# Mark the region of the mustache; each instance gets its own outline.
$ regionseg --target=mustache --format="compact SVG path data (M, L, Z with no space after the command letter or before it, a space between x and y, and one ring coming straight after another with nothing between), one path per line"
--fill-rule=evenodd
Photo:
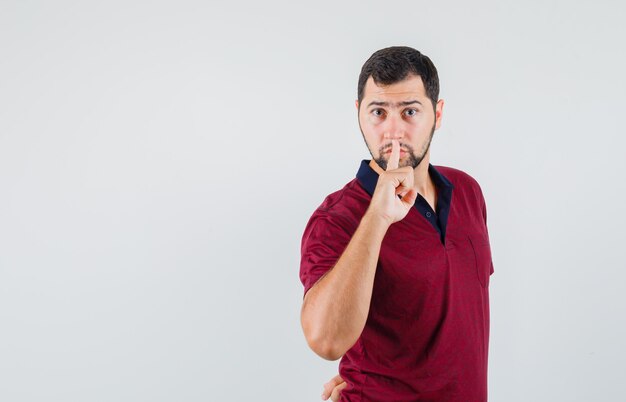
M400 150L403 150L408 153L412 153L413 152L413 148L410 146L405 144L401 144L400 142ZM391 150L392 149L392 145L391 143L387 145L385 145L380 147L379 152L382 154L386 152L387 150Z

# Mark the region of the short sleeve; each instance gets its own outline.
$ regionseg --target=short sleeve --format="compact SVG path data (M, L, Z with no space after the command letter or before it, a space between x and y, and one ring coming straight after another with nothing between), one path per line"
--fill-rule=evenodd
M332 269L347 246L356 228L352 229L349 224L340 217L324 212L317 210L310 219L304 231L301 244L300 280L304 286L304 295L323 276L331 269Z
M485 229L487 233L488 238L489 237L488 233L487 220L487 214L486 203L483 195L481 190L480 195L481 193L482 209L482 213L485 225ZM491 260L490 275L494 273L493 262Z

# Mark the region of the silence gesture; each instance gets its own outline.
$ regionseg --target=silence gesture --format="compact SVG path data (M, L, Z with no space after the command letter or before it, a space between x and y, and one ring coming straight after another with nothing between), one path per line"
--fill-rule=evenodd
M417 191L413 188L414 180L414 171L412 167L408 166L398 168L400 156L400 147L398 141L394 139L392 142L392 148L386 171L380 174L377 183L368 212L375 214L381 217L390 224L397 222L403 219L414 204L417 196Z

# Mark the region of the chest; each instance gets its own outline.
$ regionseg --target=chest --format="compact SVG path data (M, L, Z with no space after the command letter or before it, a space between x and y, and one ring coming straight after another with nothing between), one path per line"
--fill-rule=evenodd
M451 294L462 299L469 299L477 297L488 287L489 274L491 263L491 254L486 227L480 206L459 203L459 206L452 205L448 219L445 243L441 242L439 234L426 219L418 214L410 212L404 220L392 225L384 239L380 251L372 298L372 305L374 309L387 316L403 317L414 316L427 309L441 308L442 303L449 299Z

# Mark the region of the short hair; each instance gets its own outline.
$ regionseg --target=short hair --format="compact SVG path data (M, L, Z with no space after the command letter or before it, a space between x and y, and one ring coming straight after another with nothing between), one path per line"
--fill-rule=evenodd
M394 46L379 50L372 54L362 67L358 82L357 98L360 106L366 82L371 75L376 85L390 85L403 80L410 74L414 74L420 77L423 83L427 96L431 101L435 109L439 94L439 82L437 70L431 60L425 55L410 47L402 46Z

